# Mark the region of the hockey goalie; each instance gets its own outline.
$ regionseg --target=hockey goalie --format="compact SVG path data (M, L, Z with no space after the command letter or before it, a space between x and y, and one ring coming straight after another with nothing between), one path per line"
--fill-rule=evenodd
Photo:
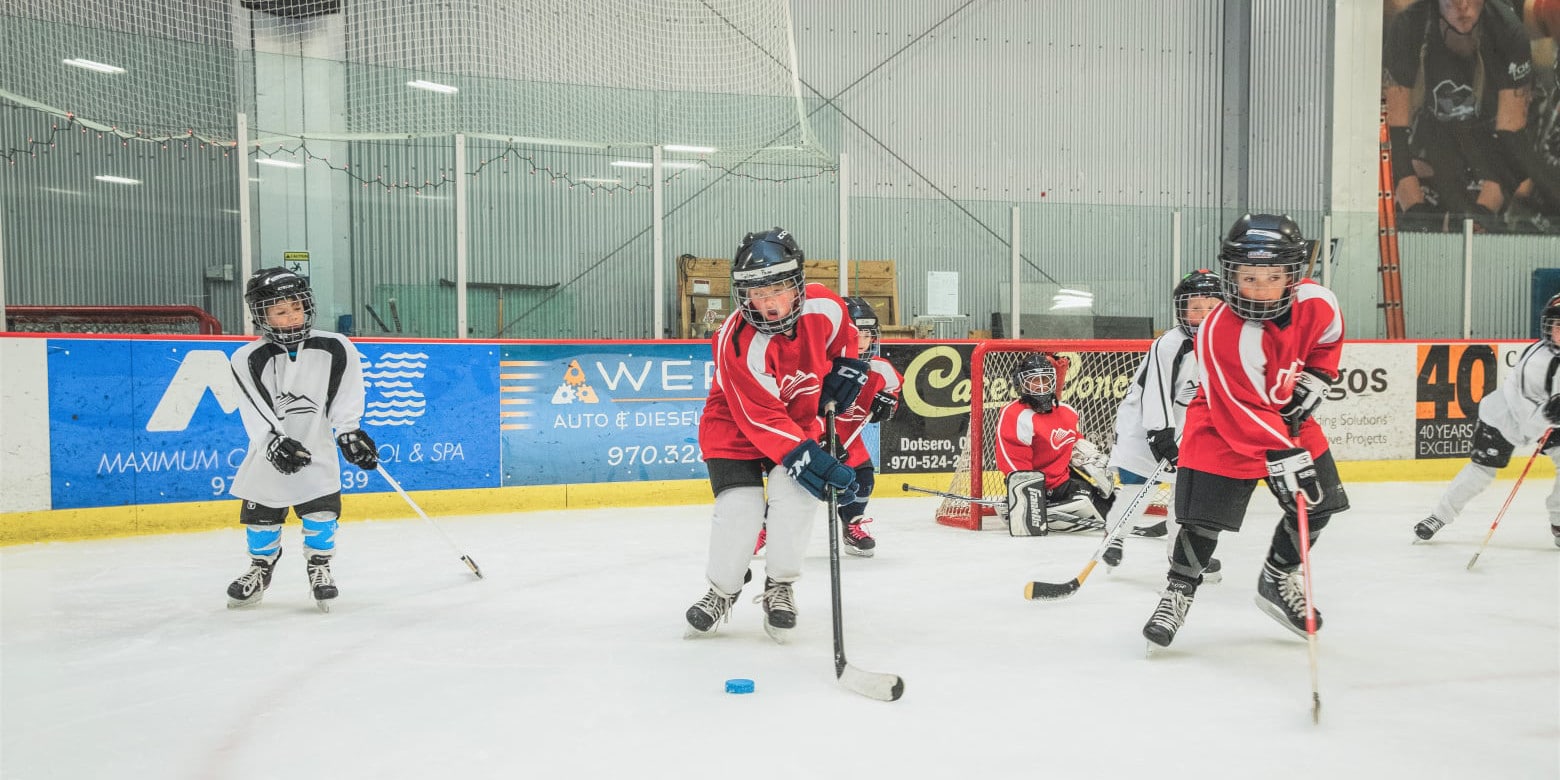
M1053 354L1036 353L1021 360L1010 377L1018 397L1001 410L995 454L997 467L1006 477L1008 527L1012 536L1039 536L1048 534L1100 530L1114 501L1114 483L1106 468L1106 457L1078 432L1078 413L1060 400L1061 377L1065 376L1067 361Z

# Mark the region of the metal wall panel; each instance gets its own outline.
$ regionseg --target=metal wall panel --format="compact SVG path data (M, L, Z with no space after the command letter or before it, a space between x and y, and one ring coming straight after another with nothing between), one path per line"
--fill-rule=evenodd
M1309 0L1256 0L1251 4L1249 97L1250 133L1248 175L1250 208L1267 210L1320 210L1327 206L1331 165L1328 150L1331 109L1331 77L1332 3Z
M1560 267L1560 238L1544 236L1475 236L1473 242L1473 262L1470 330L1472 339L1526 339L1532 327L1531 294L1533 270ZM1464 306L1464 240L1460 234L1399 233L1407 332L1410 338L1429 339L1461 338Z

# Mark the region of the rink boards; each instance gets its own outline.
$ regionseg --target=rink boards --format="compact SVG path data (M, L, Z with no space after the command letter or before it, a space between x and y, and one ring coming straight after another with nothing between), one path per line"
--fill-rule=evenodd
M708 341L484 342L361 340L359 345L368 397L364 424L396 478L435 514L706 502L709 495L696 427L713 375ZM228 358L245 339L214 337L58 337L7 335L0 342L0 544L220 527L232 523L237 511L227 489L247 446ZM1466 456L1477 403L1528 342L1347 343L1340 376L1318 414L1346 479L1436 480L1449 478ZM884 354L905 376L905 399L897 416L865 437L881 471L898 481L946 489L967 420L969 343L906 342L885 345ZM408 516L407 508L380 478L343 463L342 487L347 519Z

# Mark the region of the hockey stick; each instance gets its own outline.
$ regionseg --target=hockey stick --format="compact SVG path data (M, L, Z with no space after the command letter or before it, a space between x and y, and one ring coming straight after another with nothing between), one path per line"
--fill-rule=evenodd
M1127 508L1115 528L1111 528L1078 576L1066 583L1030 582L1025 589L1025 598L1032 600L1058 600L1072 595L1080 589L1100 560L1106 549L1115 541L1124 536L1127 530L1132 527L1132 520L1136 515L1140 506L1144 503L1158 479L1168 466L1168 461L1161 460L1146 480L1142 489Z
M381 462L376 469L390 485L420 517L432 525L462 560L478 578L483 578L482 572L476 563L459 549L438 523L434 522L430 516L425 513L419 505L415 503L402 487L385 469Z
M1316 631L1316 616L1312 591L1312 582L1309 550L1310 546L1308 508L1306 504L1306 495L1303 490L1298 490L1295 497L1299 531L1299 548L1306 605L1306 631L1312 698L1312 715L1314 724L1318 724L1321 706L1319 691L1318 649Z
M844 648L839 545L840 539L837 489L827 488L827 499L834 663L837 678L847 689L867 697L890 702L898 700L903 695L904 685L902 678L894 674L870 672L853 667L847 662ZM835 426L835 405L830 401L825 410L826 440L833 455L838 443Z
M932 495L944 498L960 500L979 505L997 507L1006 507L1006 499L987 499L922 488L905 483L901 485L903 492L915 492Z
M1479 548L1471 558L1466 568L1471 571L1477 561L1492 537L1501 520L1514 499L1518 489L1524 480L1535 460L1545 447L1553 428L1548 428L1541 437L1533 453L1528 460L1502 507L1495 517Z
M381 332L386 333L391 332L389 327L370 304L365 304L365 308L372 317L379 327Z
M397 298L389 298L389 310L394 324L396 333L402 333L402 325L399 310Z

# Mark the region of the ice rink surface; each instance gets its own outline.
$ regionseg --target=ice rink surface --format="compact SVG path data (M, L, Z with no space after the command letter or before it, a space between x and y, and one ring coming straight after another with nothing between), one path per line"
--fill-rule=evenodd
M228 611L223 590L245 567L242 530L0 548L0 775L10 780L41 778L760 778L856 777L1431 778L1556 778L1560 769L1560 561L1542 510L1547 481L1526 484L1474 572L1464 568L1512 483L1499 481L1430 544L1411 544L1412 530L1443 484L1350 484L1353 509L1335 519L1314 552L1316 602L1327 620L1320 639L1321 725L1312 725L1306 645L1252 605L1257 575L1278 511L1260 487L1244 532L1221 537L1224 583L1204 586L1175 645L1149 654L1139 633L1164 582L1164 540L1132 540L1119 570L1097 572L1065 602L1026 602L1022 586L1032 579L1064 582L1079 573L1099 537L1022 538L941 528L929 519L937 499L903 498L887 475L872 506L879 556L843 560L846 647L853 665L906 678L904 699L888 704L850 694L833 680L825 522L820 510L804 578L797 586L801 622L791 645L777 646L764 634L752 584L716 637L684 640L682 611L703 594L709 506L567 511L440 519L441 525L485 570L479 582L422 520L345 523L334 568L342 595L325 615L308 598L297 521L290 521L275 582L259 607ZM754 678L756 694L726 695L724 680Z

